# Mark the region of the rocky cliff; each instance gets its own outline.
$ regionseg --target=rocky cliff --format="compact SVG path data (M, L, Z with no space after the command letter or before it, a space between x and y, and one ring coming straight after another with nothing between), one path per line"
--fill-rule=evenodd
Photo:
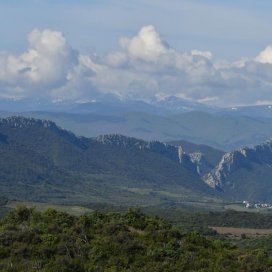
M259 145L254 146L250 148L249 147L245 147L235 151L225 153L222 158L218 164L211 172L204 176L204 180L210 187L214 188L223 189L228 177L236 171L240 169L246 168L250 168L253 163L257 164L264 165L272 166L272 138L264 143Z

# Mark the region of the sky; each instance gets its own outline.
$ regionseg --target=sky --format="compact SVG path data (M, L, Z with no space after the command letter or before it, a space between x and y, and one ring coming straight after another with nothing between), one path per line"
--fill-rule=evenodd
M261 104L272 104L272 36L271 19L272 1L232 0L226 1L204 0L136 0L24 0L0 0L0 98L20 99L28 97L47 98L57 101L67 100L76 101L99 100L108 95L114 95L121 99L159 100L172 96L219 106L229 106Z

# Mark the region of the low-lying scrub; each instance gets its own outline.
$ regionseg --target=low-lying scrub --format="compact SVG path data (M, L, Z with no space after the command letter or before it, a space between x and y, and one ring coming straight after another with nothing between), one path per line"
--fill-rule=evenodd
M118 271L153 271L223 271L272 271L272 260L263 250L254 250L240 249L227 242L205 237L195 232L186 233L171 225L164 220L157 217L146 216L137 209L131 209L124 213L104 213L96 212L78 217L72 216L65 213L50 209L42 213L23 207L19 207L7 215L0 223L0 271L11 272L37 271L52 272Z

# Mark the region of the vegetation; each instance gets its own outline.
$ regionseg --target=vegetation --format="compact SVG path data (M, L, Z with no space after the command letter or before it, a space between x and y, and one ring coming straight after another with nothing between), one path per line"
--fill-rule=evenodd
M272 214L259 213L245 212L240 212L232 210L220 211L222 212L216 211L202 211L195 212L177 207L173 206L173 207L164 208L146 207L144 210L146 213L158 215L168 220L173 223L181 226L196 227L206 226L227 227L245 228L266 229L272 229Z
M1 218L7 214L10 210L10 208L5 205L8 203L8 199L6 197L0 196L0 218Z
M271 255L272 257L272 235L266 235L268 236L254 237L249 237L245 236L244 239L240 239L236 241L237 246L238 246L241 248L245 248L253 250L258 249L260 249L268 253L270 257Z
M185 233L160 218L147 216L142 213L137 209L131 209L125 213L104 213L96 212L76 217L55 210L49 209L42 213L24 207L20 207L9 213L0 223L0 271L7 272L42 271L46 272L107 271L147 271L172 271L228 271L272 271L272 260L264 250L255 250L241 249L226 242L210 238L206 238L195 232Z
M61 212L66 212L71 215L79 216L93 211L93 210L88 208L74 205L61 205L49 203L36 202L16 201L10 201L4 206L11 209L15 209L18 206L24 206L30 209L34 209L33 208L37 211L43 212L50 208L54 209Z

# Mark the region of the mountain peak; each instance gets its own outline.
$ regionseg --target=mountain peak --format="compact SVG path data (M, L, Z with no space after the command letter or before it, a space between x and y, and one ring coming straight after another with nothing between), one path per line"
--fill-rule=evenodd
M12 116L10 117L4 118L0 118L0 124L3 125L7 125L14 128L27 128L35 126L41 126L45 128L57 128L57 126L54 122L47 120L42 120L38 119L30 118L19 116Z
M148 146L148 142L131 137L126 136L119 134L106 134L104 135L100 135L95 138L97 142L104 144L115 145L113 146L124 147L131 147L133 146L141 148L145 148Z

